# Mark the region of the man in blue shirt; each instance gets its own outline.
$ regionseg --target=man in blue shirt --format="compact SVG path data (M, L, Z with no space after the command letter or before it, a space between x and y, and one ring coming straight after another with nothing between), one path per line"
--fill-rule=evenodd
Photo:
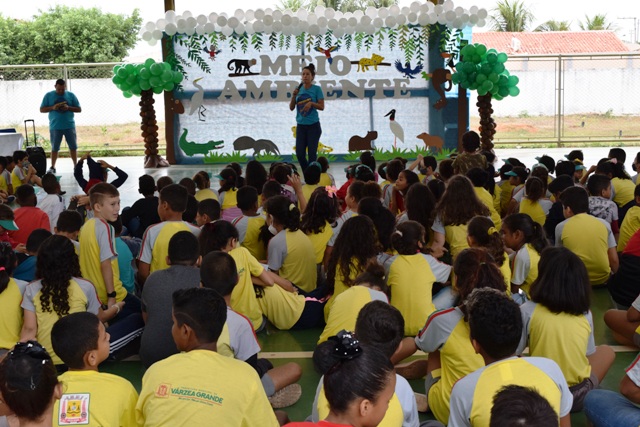
M74 113L81 113L81 108L79 102L74 94L66 90L66 82L62 79L58 79L55 84L55 90L48 92L44 97L40 109L40 113L48 113L50 132L50 138L52 146L51 165L49 172L56 173L55 166L63 136L64 136L70 151L70 155L75 166L77 162L77 141L74 117Z

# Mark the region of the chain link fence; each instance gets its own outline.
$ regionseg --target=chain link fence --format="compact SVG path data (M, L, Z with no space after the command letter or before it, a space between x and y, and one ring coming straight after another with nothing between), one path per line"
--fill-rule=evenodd
M600 54L511 56L506 67L520 79L520 96L513 98L509 97L493 104L498 131L494 142L498 144L556 144L560 146L575 144L632 144L640 141L640 53L623 53L619 54ZM143 143L140 133L138 97L126 99L111 81L112 69L117 63L91 64L0 66L0 128L14 128L24 133L24 119L35 119L38 142L47 147L49 136L47 115L38 112L44 93L54 89L55 79L62 78L67 80L67 86L78 98L84 111L75 116L80 150L107 151L143 151ZM156 96L156 111L159 122L160 147L164 147L164 107L161 96ZM479 120L475 102L475 92L471 92L470 127L477 130Z

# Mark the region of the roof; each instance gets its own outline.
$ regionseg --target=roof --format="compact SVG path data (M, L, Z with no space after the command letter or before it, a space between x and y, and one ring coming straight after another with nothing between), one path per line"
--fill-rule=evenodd
M557 32L478 32L473 34L472 38L474 43L480 43L485 45L489 48L494 48L500 52L504 52L508 54L560 54L629 52L629 48L617 36L614 31L559 31Z

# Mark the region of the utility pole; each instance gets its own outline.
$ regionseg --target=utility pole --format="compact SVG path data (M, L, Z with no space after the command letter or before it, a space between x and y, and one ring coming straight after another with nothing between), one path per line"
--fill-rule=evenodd
M638 18L636 17L619 17L616 19L623 20L631 20L633 21L632 30L632 38L631 42L633 43L637 43L638 41Z

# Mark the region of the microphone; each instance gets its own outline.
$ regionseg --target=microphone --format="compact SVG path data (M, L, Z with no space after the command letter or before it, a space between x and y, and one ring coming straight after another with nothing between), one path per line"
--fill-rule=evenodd
M303 84L302 82L301 82L298 87L297 89L298 91L302 88Z

